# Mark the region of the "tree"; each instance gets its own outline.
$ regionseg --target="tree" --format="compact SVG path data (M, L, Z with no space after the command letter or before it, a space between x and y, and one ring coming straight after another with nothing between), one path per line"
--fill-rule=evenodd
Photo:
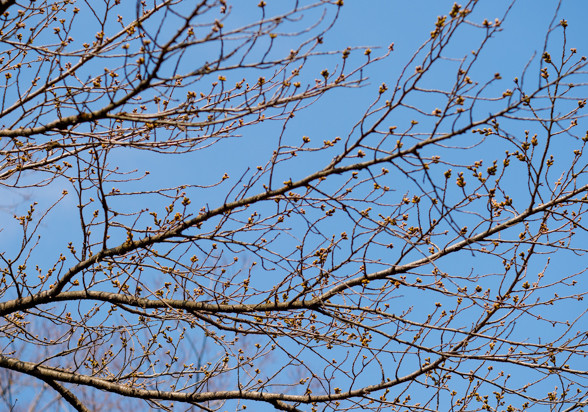
M4 207L19 212L2 220L0 362L2 400L6 408L29 408L119 409L144 403L161 410L277 409L282 410L525 410L531 408L574 411L588 404L584 296L588 290L585 275L587 181L585 147L588 134L578 130L585 114L586 59L569 46L568 25L557 9L538 56L519 68L486 52L499 36L509 36L508 15L518 3L506 5L501 16L483 16L480 9L489 3L472 0L451 6L433 23L425 43L403 62L394 61L398 74L376 83L367 80L374 68L395 58L394 43L385 49L330 46L338 17L350 6L340 1L257 3L246 2L157 0L136 2L16 1L3 1L1 71L3 75L0 140L0 178ZM325 101L344 113L338 117L321 103ZM519 72L514 81L500 74L503 70ZM320 125L331 116L341 122Z

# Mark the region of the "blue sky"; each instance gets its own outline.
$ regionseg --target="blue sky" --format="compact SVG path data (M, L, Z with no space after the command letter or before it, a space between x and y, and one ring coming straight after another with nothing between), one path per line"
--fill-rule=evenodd
M321 50L341 50L347 47L370 47L374 57L384 54L390 44L394 42L394 50L389 58L369 66L364 73L368 80L358 89L334 90L300 113L288 124L284 140L296 142L308 135L314 143L339 137L354 139L353 127L374 99L381 84L393 85L417 48L428 39L438 16L448 14L454 1L434 0L409 2L388 0L358 1L346 0L336 25L326 35ZM282 124L266 122L243 130L241 137L223 142L210 149L187 156L157 156L123 150L113 154L110 161L128 170L138 169L137 176L148 170L152 173L140 182L123 185L126 190L155 188L194 183L209 184L217 181L227 172L234 180L248 169L264 164L275 148ZM473 71L476 81L483 83L500 71L503 80L489 87L488 93L500 94L502 90L513 87L513 77L519 77L530 61L529 74L525 81L533 87L538 81L539 57L543 51L546 33L552 21L557 2L543 0L521 0L515 4L502 25L503 31L496 34L488 44ZM17 226L9 223L11 214L26 210L30 201L37 201L43 208L57 200L68 183L59 181L45 188L16 190L0 188L0 212L5 223L0 239L1 250L11 251L17 248ZM71 240L79 240L75 199L69 198L59 204L40 228L44 240L35 251L37 259L52 262ZM449 49L453 60L440 64L425 80L426 86L451 85L454 81L458 60L470 55L480 40L479 30L463 29ZM588 20L588 3L582 0L565 0L555 21L564 18L568 21L567 48L576 47L580 56L588 54L585 25ZM299 178L327 165L335 150L302 156L276 171L276 181ZM500 266L500 262L468 254L442 261L443 266L467 276L483 276ZM562 274L582 270L585 265L585 258L564 254L551 256L552 264L546 276L556 278ZM470 18L474 22L501 20L510 2L505 1L482 1ZM216 207L223 203L227 184L212 190L193 190L194 214L201 206ZM431 312L427 298L408 294L391 301L404 309L411 306L413 315L417 318ZM460 154L448 153L449 159L457 161L461 158L502 158L502 146L485 145ZM245 23L260 14L253 1L245 1L235 6L235 14L227 21L227 25ZM303 80L311 84L323 68L333 70L333 66L340 63L328 55L308 64ZM146 197L140 202L130 202L125 199L115 200L121 208L132 210L148 207L153 210L161 210L166 200ZM398 195L415 190L413 183L403 181L397 172L392 172L389 184ZM528 334L529 339L536 339L546 332L522 321L516 326L519 334ZM401 112L388 120L390 124L402 129L410 123L410 112ZM555 56L561 48L561 31L554 30L548 46ZM265 273L258 270L258 285L270 284L281 271ZM504 183L515 192L525 190L524 169L521 169L521 181L515 180ZM338 233L345 229L347 223L334 221L321 226L324 230ZM291 248L305 230L294 227L292 238L277 244ZM583 310L581 304L555 307L554 312L565 310L571 315ZM361 50L353 50L350 61L358 65L366 59ZM432 99L414 102L432 111L440 102ZM495 103L487 103L474 114L484 117L488 110L497 107ZM565 158L570 141L562 136L561 157ZM513 132L522 133L527 126L523 121L512 125ZM286 4L268 0L268 13ZM228 82L239 81L243 73L227 73ZM532 270L539 273L547 258L537 260ZM498 288L491 280L479 278L484 287ZM288 51L291 40L287 40L276 54ZM387 264L397 252L392 251L382 258ZM459 320L463 326L471 323L473 319L467 316ZM464 224L476 221L470 216L462 216ZM575 241L587 243L585 232ZM197 63L206 60L206 56L193 56ZM334 350L335 356L344 356L345 350ZM375 248L374 254L383 253L381 249ZM245 261L255 259L244 255ZM580 119L580 128L586 124ZM522 381L526 377L515 376ZM429 124L423 123L424 131Z

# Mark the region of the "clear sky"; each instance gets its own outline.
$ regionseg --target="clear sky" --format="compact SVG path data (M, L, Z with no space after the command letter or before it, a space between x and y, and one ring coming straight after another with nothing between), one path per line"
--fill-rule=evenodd
M336 24L325 36L321 51L370 46L373 58L384 54L393 42L393 51L388 58L369 66L363 74L369 79L358 89L334 90L300 113L289 123L284 136L285 141L297 142L305 135L318 142L339 137L352 139L357 132L354 127L368 108L382 82L392 88L406 64L413 72L415 64L408 62L420 45L428 39L438 17L450 11L454 1L438 0L407 1L385 0L346 0ZM235 178L266 162L274 149L281 130L281 123L266 122L243 130L241 137L223 142L189 156L169 156L164 159L146 152L119 151L111 156L111 161L128 170L151 171L150 175L143 180L124 185L124 190L156 188L195 183L204 185L216 182L226 173ZM487 88L489 94L512 88L515 76L523 79L522 74L529 63L529 74L524 80L534 85L539 81L537 70L545 45L546 34L554 18L557 2L546 0L520 0L514 5L501 25L503 29L490 40L472 73L475 80L484 83L500 73L502 81ZM0 251L12 252L17 249L18 226L11 219L12 213L22 213L33 200L45 207L57 200L68 183L59 181L40 189L27 188L17 191L0 187L0 218L3 222L0 234ZM35 250L38 260L54 261L70 241L79 241L80 235L76 215L76 198L69 198L58 205L41 227L45 239ZM476 49L480 39L478 30L463 29L449 49L451 58L434 69L423 83L429 88L447 86L454 82L459 61ZM588 20L588 2L584 0L564 0L554 20L567 19L569 27L566 40L567 48L577 48L578 55L588 55L586 24ZM303 156L276 170L276 182L300 178L326 165L331 159L322 152ZM500 0L482 1L469 19L475 22L502 20L511 2ZM487 269L485 257L460 256L443 262L445 266L466 274L483 275ZM225 201L225 185L214 189L198 192L192 197L195 214L200 207L216 208ZM245 23L259 16L258 10L249 6L256 3L248 0L235 5L235 12L226 23L228 27ZM311 84L323 69L333 70L338 61L327 55L310 62L302 79ZM569 273L583 269L585 258L568 259L566 255L561 258L555 257L548 276L558 276L556 272ZM142 200L138 203L128 202L126 198L118 200L121 206L131 210L147 207L161 210L167 199ZM414 315L419 316L432 310L419 301L419 296L407 295L397 299L399 305L414 305ZM391 173L389 185L399 193L415 189L415 185ZM501 156L503 148L486 146L474 149L463 156ZM411 113L400 112L389 119L389 123L402 129L411 123ZM554 31L546 48L555 54L561 50L562 37L560 31ZM431 96L430 100L414 101L430 113L439 103ZM545 332L523 325L518 326L531 338L538 338ZM353 50L350 62L359 64L366 59L362 50ZM473 113L482 117L496 105L488 101ZM341 233L344 223L333 221L322 228ZM514 190L525 190L523 179L506 183ZM286 40L276 55L296 46L295 40ZM269 0L268 13L289 3ZM244 74L239 72L228 72L228 82L238 82ZM268 274L260 273L260 284L273 281ZM527 125L521 123L512 127L522 134ZM206 56L193 56L196 65L206 60ZM566 307L570 314L576 314L580 307ZM539 260L533 270L539 271L545 260ZM471 216L463 216L464 222L471 222ZM567 143L562 139L562 156ZM291 233L298 235L302 234L295 227ZM199 198L197 193L206 193L206 198ZM585 122L580 119L580 127L586 128ZM283 246L293 246L284 239ZM332 352L342 356L344 350ZM583 238L588 244L588 238L584 232ZM464 325L473 320L465 318ZM429 125L424 121L423 130ZM427 151L426 156L436 155Z

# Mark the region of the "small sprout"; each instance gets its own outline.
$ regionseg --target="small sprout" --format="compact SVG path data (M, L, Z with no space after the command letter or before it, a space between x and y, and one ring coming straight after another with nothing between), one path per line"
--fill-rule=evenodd
M451 18L454 18L458 16L461 6L456 3L454 3L452 9L449 14Z
M462 173L461 171L458 175L458 177L456 180L457 187L458 186L462 188L466 186L466 183Z
M493 166L487 168L487 174L491 176L496 174L497 168L496 161L494 161Z

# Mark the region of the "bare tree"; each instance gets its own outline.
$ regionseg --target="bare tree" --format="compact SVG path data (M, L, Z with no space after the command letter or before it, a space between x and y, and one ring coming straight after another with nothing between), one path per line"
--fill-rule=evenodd
M584 222L588 189L585 148L588 133L578 130L585 112L586 59L567 43L567 22L556 15L545 35L545 47L512 81L499 74L510 62L484 60L486 48L503 29L512 4L497 18L480 18L477 0L451 6L433 25L427 40L402 67L397 77L369 84L365 73L394 54L394 47L330 49L329 35L345 5L343 1L281 2L146 0L135 3L116 0L91 1L0 1L1 31L0 181L4 206L27 203L25 211L2 219L0 261L0 395L3 408L18 410L112 410L138 406L164 410L280 409L289 411L346 410L578 410L588 404L585 256L587 240ZM353 104L355 118L344 136L315 136L316 124L325 118L318 98L333 93L351 100L361 89L374 95L368 107ZM455 46L461 35L479 40L473 53ZM480 66L497 73L486 79Z

